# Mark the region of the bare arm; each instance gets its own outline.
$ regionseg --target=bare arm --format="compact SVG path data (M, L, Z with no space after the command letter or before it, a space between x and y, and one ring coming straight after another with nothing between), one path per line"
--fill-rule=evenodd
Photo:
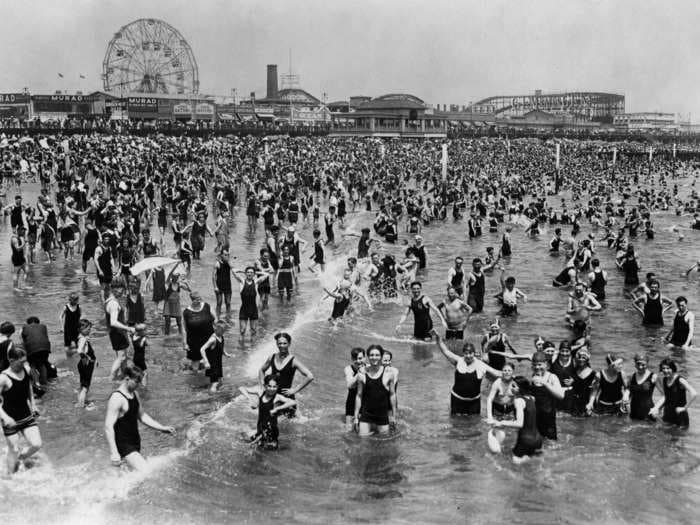
M211 365L210 364L206 354L206 350L215 346L216 344L216 336L212 335L200 349L201 358L205 368L209 369Z
M459 357L448 349L444 341L441 336L437 331L433 329L431 333L436 339L436 343L441 352L450 363L454 366L458 364Z
M122 460L117 448L114 430L114 426L123 409L123 406L126 401L124 397L121 395L112 394L109 399L105 419L104 429L110 452L110 458L113 464L119 464Z
M139 412L139 420L144 424L156 430L175 435L175 428L171 426L167 426L163 425L154 419L149 415L141 408Z
M486 411L487 415L486 420L489 421L493 419L493 411L492 404L499 390L499 385L500 381L498 379L492 383L487 400L486 405Z
M398 333L399 331L400 326L406 321L407 317L411 311L411 309L409 305L404 313L400 319L397 325L396 324L395 332Z
M502 420L491 423L497 427L503 427L522 428L524 424L524 417L525 401L521 398L517 398L514 400L515 416L515 420Z
M276 406L270 410L270 414L273 415L295 406L297 405L297 401L293 399L284 396L280 394L276 394L275 398L275 402L280 401L281 403L280 405Z
M294 365L296 368L305 378L303 382L295 388L287 389L292 391L290 393L288 390L287 394L291 394L293 395L301 391L309 385L314 379L313 375L308 368L307 368L297 359L294 360Z

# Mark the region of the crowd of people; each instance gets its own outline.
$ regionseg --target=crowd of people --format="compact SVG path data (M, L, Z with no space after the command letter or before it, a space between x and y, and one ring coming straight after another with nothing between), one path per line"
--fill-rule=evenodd
M384 298L402 299L407 309L396 324L396 332L413 315L413 339L432 340L456 371L450 399L452 415L481 415L483 376L493 379L485 409L493 450L500 450L507 426L519 429L513 454L519 461L541 451L543 439L557 439L556 411L577 415L628 413L631 418L688 426L688 408L697 394L671 357L662 359L654 373L646 355L636 355L632 375L624 373L622 357L608 352L604 370L591 369L591 312L602 309L608 272L601 267L601 254L609 250L624 278L625 287L647 326L663 325L663 311L676 307L668 347L690 352L694 335L694 315L685 296L668 298L660 292L660 278L650 273L642 284L633 243L638 236L654 239L653 213L664 211L680 216L674 235L696 237L700 226L700 198L694 185L699 165L664 154L649 162L639 144L617 144L614 163L609 149L594 141L567 141L562 171L552 165L552 144L542 140L489 138L450 141L448 173L441 174L441 144L431 141L387 141L312 137L267 141L253 137L197 138L184 136L76 135L19 139L0 150L1 204L9 228L13 283L17 293L33 285L30 268L78 258L85 273L96 275L104 301L103 311L82 311L77 295L71 293L62 314L65 351L77 353L79 380L78 406L92 410L89 392L96 359L108 353L90 344L91 327L103 315L114 357L109 378L119 382L106 407L105 431L112 462L143 468L138 422L171 435L175 430L146 414L136 391L147 379L149 338L146 328L163 322L163 335L170 334L173 318L184 349L184 366L196 373L204 369L214 393L221 388L224 375L226 316L231 310L234 280L240 285L239 336L257 338L257 324L275 290L281 302L292 300L307 247L312 252L310 271L324 273L330 257L327 248L357 237L357 252L346 260L336 286L323 291L334 300L329 320L335 323L349 312ZM56 375L47 327L32 316L21 329L21 341L12 339L17 327L7 320L0 325L0 418L7 441L9 473L28 463L42 445L37 423L37 402ZM524 229L528 242L545 244L544 253L561 253L566 263L551 284L568 291L566 313L572 337L558 343L538 337L531 353L516 352L497 318L515 316L536 290L525 293L508 273L514 226ZM390 433L399 416L396 392L399 373L388 350L375 343L365 349L353 347L347 369L346 426L363 436ZM291 350L293 335L281 330L274 338L278 349L260 368L258 386L240 388L260 414L250 442L265 448L277 448L279 416L295 417L299 394L315 377ZM423 236L437 235L444 220L464 223L466 243L488 230L501 235L501 245L472 260L469 272L460 256L444 272L445 299L436 302L424 293L422 279L430 262ZM501 310L477 348L469 340L469 317L484 316L486 277L499 272ZM235 209L245 210L250 231L262 243L255 261L237 260L237 239L230 239L229 224ZM213 309L191 285L190 274L207 271L217 301ZM358 233L343 228L349 212L373 214ZM532 376L514 376L514 360L531 360ZM200 261L208 241L217 254L214 266L205 269ZM29 202L24 189L33 179L41 186L38 197ZM152 300L163 319L147 318L145 304ZM543 223L556 231L549 242L540 238ZM688 192L678 189L681 176L694 180ZM312 229L313 240L300 237L301 225ZM688 260L688 274L700 270L700 262ZM181 306L182 291L189 293L190 306Z

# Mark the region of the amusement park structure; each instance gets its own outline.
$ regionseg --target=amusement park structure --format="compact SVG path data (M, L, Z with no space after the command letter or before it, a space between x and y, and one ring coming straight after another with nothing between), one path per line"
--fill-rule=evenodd
M531 95L507 96L492 96L471 105L467 110L473 113L493 115L501 118L520 117L532 111L541 111L553 114L566 114L590 121L612 123L614 116L623 114L625 110L625 99L624 95L596 92L570 92L550 94L543 94L540 90Z
M109 42L103 62L103 84L106 92L121 95L129 93L176 94L182 95L197 94L199 89L199 81L198 66L191 48L180 32L162 20L154 19L139 19L120 28Z

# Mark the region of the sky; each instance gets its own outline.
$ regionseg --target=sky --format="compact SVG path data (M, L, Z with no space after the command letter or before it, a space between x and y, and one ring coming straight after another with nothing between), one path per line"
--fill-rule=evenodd
M277 64L281 75L288 71L291 48L293 71L300 76L301 87L320 99L325 92L330 102L356 95L378 96L397 92L413 94L432 104L468 104L493 95L523 95L535 92L597 91L625 94L627 111L666 111L700 122L700 60L699 1L613 0L380 0L36 0L25 2L0 0L0 93L16 92L27 86L34 93L81 89L86 92L102 88L102 63L109 40L120 27L140 18L160 18L178 29L191 46L199 66L200 93L229 96L233 87L241 97L255 91L258 98L265 96L266 64Z

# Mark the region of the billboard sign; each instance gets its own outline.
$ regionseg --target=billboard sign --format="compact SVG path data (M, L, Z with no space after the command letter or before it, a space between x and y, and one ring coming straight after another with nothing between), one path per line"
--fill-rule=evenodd
M29 95L21 93L0 93L0 105L17 104L29 104Z
M192 104L184 102L180 102L182 103L175 104L173 108L173 115L190 115L193 113L193 109Z
M149 97L130 97L127 99L128 109L133 112L147 112L149 113L158 111L158 99Z

